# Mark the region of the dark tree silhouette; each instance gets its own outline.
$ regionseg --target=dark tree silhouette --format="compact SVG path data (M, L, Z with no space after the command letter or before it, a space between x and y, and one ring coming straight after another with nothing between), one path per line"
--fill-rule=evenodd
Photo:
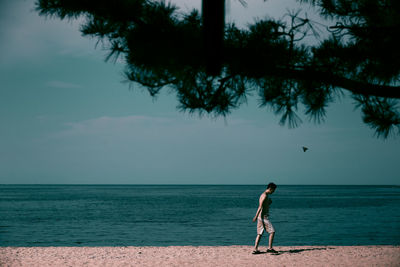
M80 29L83 35L94 36L111 50L106 60L122 58L126 63L126 76L128 80L139 83L147 87L151 96L157 95L162 88L172 88L176 93L179 103L178 109L194 112L225 116L233 109L238 108L254 91L259 95L261 107L268 106L277 114L281 115L281 124L288 123L289 127L296 127L301 121L296 113L299 103L304 104L306 116L317 122L324 120L327 105L336 100L345 91L351 92L357 107L361 108L364 122L374 129L377 135L385 138L392 134L400 134L400 116L397 104L400 98L399 76L400 66L400 53L398 39L400 35L400 0L306 0L302 1L319 7L321 15L334 22L326 29L325 39L320 38L318 45L306 45L302 38L310 34L318 37L317 25L308 19L300 17L298 12L290 14L289 20L259 20L244 30L232 25L224 25L222 16L223 40L215 50L209 42L210 30L212 38L219 34L206 20L202 20L199 11L194 10L187 14L181 12L172 4L161 1L137 0L39 0L36 4L39 15L54 16L63 19L75 19L82 16L87 20ZM219 24L221 18L211 12L217 7L221 15L221 5L216 6L203 1L203 13L212 14ZM215 64L210 64L210 58L215 58Z

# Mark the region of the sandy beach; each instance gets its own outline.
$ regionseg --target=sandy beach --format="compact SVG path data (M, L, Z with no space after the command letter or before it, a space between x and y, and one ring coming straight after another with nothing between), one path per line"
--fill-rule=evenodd
M400 266L400 246L297 246L275 247L279 254L262 253L257 255L251 255L252 246L218 246L214 247L208 246L172 246L168 247L0 247L0 266L128 266L268 266L377 266Z

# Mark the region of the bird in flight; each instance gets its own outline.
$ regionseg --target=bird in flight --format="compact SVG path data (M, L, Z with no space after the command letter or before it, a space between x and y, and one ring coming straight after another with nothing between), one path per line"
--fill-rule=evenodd
M303 146L302 145L303 152L305 152L309 149L307 147Z

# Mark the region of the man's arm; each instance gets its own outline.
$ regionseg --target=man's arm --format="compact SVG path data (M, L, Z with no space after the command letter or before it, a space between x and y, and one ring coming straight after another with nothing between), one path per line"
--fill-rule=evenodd
M259 206L256 213L255 217L253 218L253 222L255 222L261 211L263 206L263 202L264 202L266 198L266 194L262 194L260 197L259 202Z

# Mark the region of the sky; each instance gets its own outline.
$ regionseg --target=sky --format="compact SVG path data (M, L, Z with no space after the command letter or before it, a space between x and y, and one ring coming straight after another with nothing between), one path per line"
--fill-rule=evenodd
M311 122L299 112L303 121L299 128L292 129L279 125L280 118L267 108L259 108L255 97L225 118L201 117L180 112L176 108L178 103L174 94L163 93L154 100L141 85L126 83L123 76L124 65L120 62L115 63L105 62L106 50L93 39L80 36L79 21L61 21L55 18L40 17L34 9L34 0L0 1L0 183L7 184L265 184L272 182L278 184L319 184L400 185L399 159L400 153L400 137L394 137L384 140L374 137L374 131L362 122L360 111L354 109L353 99L346 96L329 106L325 122L321 124ZM247 1L248 6L243 8L238 1L230 0L227 5L227 21L243 26L265 16L279 18L284 14L287 7L294 8L292 0ZM171 1L181 7L182 12L190 11L192 7L200 7L200 1ZM310 149L303 153L302 145ZM309 10L307 15L318 17Z

